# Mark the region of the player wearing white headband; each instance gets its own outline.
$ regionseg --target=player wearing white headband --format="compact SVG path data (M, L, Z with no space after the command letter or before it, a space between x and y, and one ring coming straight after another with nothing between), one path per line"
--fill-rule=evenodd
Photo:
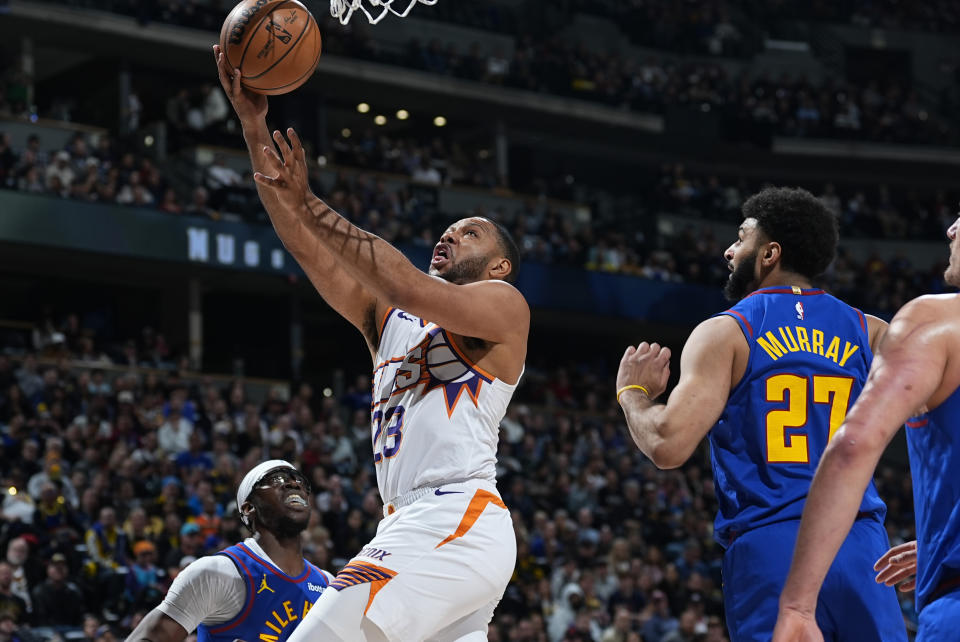
M293 466L284 460L271 460L259 464L246 474L239 487L236 500L243 522L253 534L243 542L191 563L176 577L163 602L148 614L127 640L134 641L179 642L196 629L199 642L231 642L237 639L282 642L288 638L334 577L303 559L300 533L308 526L311 512L311 490L308 480Z

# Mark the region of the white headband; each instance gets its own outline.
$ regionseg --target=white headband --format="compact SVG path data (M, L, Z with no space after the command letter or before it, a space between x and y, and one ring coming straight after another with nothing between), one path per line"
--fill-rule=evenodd
M242 513L242 504L248 499L254 488L269 471L279 468L288 468L296 470L294 466L287 461L275 459L263 462L251 469L244 477L239 486L236 497L238 510Z

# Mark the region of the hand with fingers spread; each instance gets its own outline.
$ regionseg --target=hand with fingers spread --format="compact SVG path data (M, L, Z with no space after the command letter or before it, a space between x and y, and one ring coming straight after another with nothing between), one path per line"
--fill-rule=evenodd
M902 582L897 589L902 592L908 592L914 590L916 583L917 557L917 541L911 541L891 548L875 563L874 570L878 571L876 582L890 587Z
M293 128L287 128L288 141L279 131L273 131L273 139L280 151L280 156L272 147L264 146L262 150L266 161L266 169L271 175L258 171L254 173L254 180L260 185L271 190L281 205L293 211L298 211L309 202L312 196L309 186L305 152L301 141Z
M670 374L670 349L655 343L642 342L637 347L629 346L622 357L616 379L616 387L621 397L631 394L643 394L646 390L646 395L651 401L665 391ZM629 386L640 386L635 388Z
M266 117L268 107L268 103L266 95L256 93L244 88L241 83L241 70L232 68L227 61L224 53L219 45L213 45L213 51L221 85L232 105L242 125L255 122Z

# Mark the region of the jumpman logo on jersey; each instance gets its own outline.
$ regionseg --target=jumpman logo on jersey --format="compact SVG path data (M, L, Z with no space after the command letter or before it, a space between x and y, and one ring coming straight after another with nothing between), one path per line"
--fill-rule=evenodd
M258 594L266 590L275 593L273 589L268 586L266 578L266 574L263 575L260 587L256 594Z

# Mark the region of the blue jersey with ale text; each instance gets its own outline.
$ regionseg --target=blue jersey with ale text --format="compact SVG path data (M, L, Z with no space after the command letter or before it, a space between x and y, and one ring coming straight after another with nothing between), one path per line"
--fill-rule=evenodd
M198 625L198 642L233 642L238 639L250 642L282 642L289 637L330 582L327 574L305 560L305 571L298 577L288 576L267 560L259 556L242 542L217 553L229 557L245 580L247 588L246 600L239 614L229 621L214 626Z
M744 376L731 392L725 409L709 435L719 510L715 522L715 538L724 547L745 531L776 522L800 518L810 484L829 438L842 422L865 383L872 358L866 321L862 313L823 291L786 286L759 289L723 313L737 321L751 349ZM886 509L871 481L861 504L861 513L874 515L882 522Z

